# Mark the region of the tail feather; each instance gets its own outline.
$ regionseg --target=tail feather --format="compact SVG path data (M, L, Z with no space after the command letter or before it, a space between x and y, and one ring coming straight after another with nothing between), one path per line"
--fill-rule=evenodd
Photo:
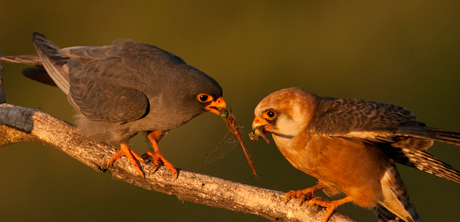
M44 68L45 67L34 67L32 68L27 68L22 71L22 74L28 78L32 79L39 82L52 86L57 87L56 83L52 79Z
M414 206L410 200L407 190L394 164L392 164L393 166L388 169L385 174L381 181L383 194L383 200L379 202L377 209L374 211L379 219L379 221L396 221L398 217L401 220L408 222L422 222L422 220L418 214ZM379 208L384 207L386 210Z
M69 76L65 70L65 66L69 58L59 53L59 47L49 40L43 35L39 33L33 33L33 43L42 62L47 72L53 80L56 85L64 92L68 94L70 89Z
M22 74L28 78L32 79L37 81L48 85L57 87L56 83L53 80L49 75L43 66L43 64L38 55L22 55L18 56L1 56L0 58L0 62L11 63L16 63L20 64L33 65L37 67L27 68L22 71Z
M374 212L378 219L378 222L395 222L397 217L396 215L392 213L380 204L378 204L378 205L374 210Z
M2 62L11 63L17 63L29 65L42 66L42 62L38 56L36 55L22 55L18 56L4 56L0 57L0 61Z

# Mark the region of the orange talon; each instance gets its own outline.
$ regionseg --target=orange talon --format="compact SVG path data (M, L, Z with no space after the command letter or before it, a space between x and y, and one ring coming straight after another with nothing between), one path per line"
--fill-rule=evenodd
M155 153L149 152L147 152L142 156L147 157L151 157L154 163L154 169L153 167L154 172L157 170L160 164L160 160L162 162L164 166L171 170L172 174L175 178L176 179L178 178L177 169L168 161L167 161L161 153L158 147L158 141L162 138L163 132L159 130L148 133L148 138L151 142Z
M159 152L151 153L153 152L147 152L143 155L146 156L151 157L154 163L154 166L153 171L155 172L158 168L160 164L160 161L166 167L171 170L173 177L174 175L177 180L178 173L177 175L177 170L170 162L165 159L163 155Z
M286 193L284 203L286 204L289 200L293 198L300 197L300 202L299 200L300 205L307 200L309 200L315 198L316 198L315 193L317 191L325 187L323 183L321 182L318 183L318 184L312 187L304 189L305 190L292 191L292 190Z
M307 205L310 206L314 205L315 204L326 208L324 212L324 216L321 222L327 222L332 215L334 211L338 206L352 201L352 198L347 196L345 198L333 201L328 200L324 198L318 197L316 197L310 200L309 201Z
M144 153L142 157L145 159L150 158L152 158L154 165L153 169L153 173L156 172L156 171L158 168L160 164L159 159L154 157L156 156L151 152L149 151L145 153L145 155Z
M120 151L113 156L109 161L107 164L107 168L108 167L114 163L115 161L123 156L126 156L131 163L136 169L137 173L143 178L144 178L144 174L140 168L137 162L137 161L142 162L143 162L143 159L133 151L130 149L129 145L125 144L120 144Z
M327 200L327 199L315 196L315 192L325 187L325 185L320 181L318 184L312 187L303 190L295 191L289 191L285 196L285 203L294 197L300 197L300 205L307 200L308 200L307 206L311 206L315 204L326 208L324 212L324 216L321 222L327 222L329 218L330 218L334 211L338 206L348 202L352 202L352 198L348 196L342 199L334 201Z

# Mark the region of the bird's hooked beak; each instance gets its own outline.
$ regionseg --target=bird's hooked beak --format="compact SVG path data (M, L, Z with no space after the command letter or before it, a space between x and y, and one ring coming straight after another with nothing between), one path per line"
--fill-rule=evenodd
M221 97L220 97L216 100L211 102L211 104L207 105L205 108L206 110L219 116L224 119L226 119L228 116L227 105L223 98Z
M266 136L266 134L268 131L272 126L264 119L256 116L252 124L252 130L253 130L249 135L250 139L254 142L259 140L261 137L264 138L268 145L269 141L269 140Z

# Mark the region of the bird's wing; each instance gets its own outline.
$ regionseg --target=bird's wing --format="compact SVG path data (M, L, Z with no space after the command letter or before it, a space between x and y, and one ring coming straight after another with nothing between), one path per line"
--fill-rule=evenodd
M138 55L139 51L134 48L140 44L130 40L116 40L113 45L98 47L73 47L62 49L61 53L70 57L67 63L69 70L70 89L69 94L69 101L86 117L91 120L99 120L125 123L139 119L147 114L150 108L149 100L141 89L146 80L142 78L147 71L143 63L143 57ZM132 48L126 48L125 44L132 44Z
M143 66L140 53L151 53L134 48L139 45L148 46L129 40L116 40L113 45L96 47L88 46L78 46L61 49L44 36L35 32L33 41L39 56L47 72L57 86L68 95L68 101L86 117L91 120L99 120L124 123L138 119L147 114L149 109L149 102L147 97L139 88L139 84L145 84L140 73L146 73L146 70L140 70ZM38 70L31 70L35 73Z
M417 150L405 148L398 148L387 145L382 145L384 146L380 146L384 152L396 162L404 165L418 169L425 172L460 184L460 172L454 169L452 166L437 159L434 156L423 150Z
M33 43L36 49L38 55L43 65L47 72L54 82L64 93L68 94L70 89L69 77L65 65L67 63L68 57L59 53L59 47L49 40L43 35L39 33L33 33Z
M323 98L319 103L315 116L314 127L317 133L324 136L348 139L361 139L366 141L379 143L384 152L397 163L403 164L460 184L460 172L454 169L450 165L438 160L433 156L425 151L433 144L433 140L452 144L456 145L460 145L460 133L427 127L421 122L407 109L393 105L350 99L345 99Z
M395 147L405 148L419 150L427 150L432 144L433 140L452 144L460 146L460 133L433 128L426 127L426 125L418 120L414 114L405 108L393 105L354 99L344 99L322 98L319 103L315 116L315 121L313 126L318 134L331 137L358 138L373 142L388 143Z
M75 46L61 49L44 36L38 33L34 33L34 44L43 66L55 84L68 95L68 101L86 117L91 120L99 120L115 122L128 122L141 118L149 113L149 110L157 107L150 106L149 101L156 100L161 100L164 93L171 93L170 87L176 84L177 80L193 85L188 79L194 80L194 75L177 75L177 73L198 73L207 76L194 68L187 65L180 57L149 44L138 43L131 40L119 39L115 40L112 45L104 46ZM49 78L43 77L44 71L40 67L27 70L24 74L30 74L31 78L49 84ZM26 58L32 62L37 59L33 58ZM213 87L218 84L212 81Z
M103 120L101 121L118 122L125 123L139 119L148 113L150 104L146 96L141 91L131 88L122 87L103 83L88 79L78 79L72 81L69 96L69 101L88 119L96 121Z

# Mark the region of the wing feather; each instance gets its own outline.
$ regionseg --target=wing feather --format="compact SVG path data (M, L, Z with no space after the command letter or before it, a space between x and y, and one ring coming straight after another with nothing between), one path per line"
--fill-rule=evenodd
M460 172L452 168L450 165L438 160L433 156L425 151L427 149L432 146L434 140L460 146L460 133L434 128L427 127L424 123L419 121L413 113L406 109L398 106L353 99L344 99L322 98L317 109L314 124L310 127L314 127L317 133L324 136L352 139L360 139L371 142L379 143L384 152L397 163L403 164L454 182L460 183Z
M317 110L314 125L316 132L322 135L332 137L340 137L359 138L373 142L389 143L396 147L406 148L420 150L426 150L433 144L433 140L452 144L460 146L460 133L434 128L427 127L424 123L418 120L414 114L405 108L393 105L354 99L344 99L322 98Z

